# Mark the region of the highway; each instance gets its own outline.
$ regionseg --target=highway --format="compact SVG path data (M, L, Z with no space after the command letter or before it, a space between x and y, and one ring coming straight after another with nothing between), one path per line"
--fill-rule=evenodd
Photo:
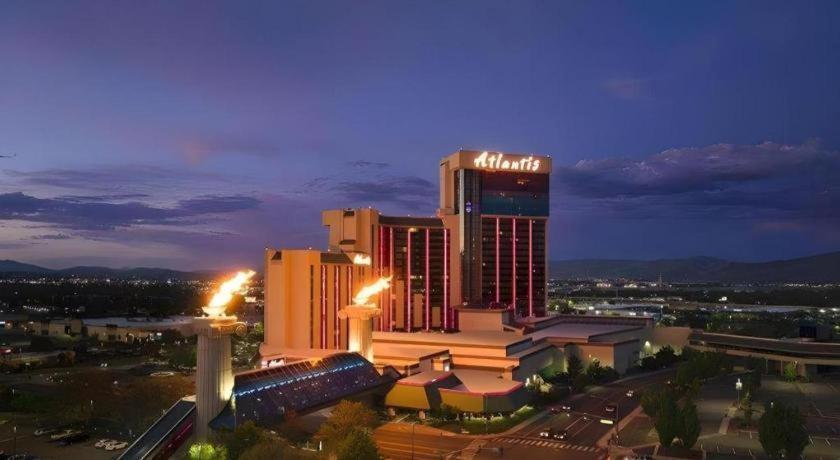
M416 424L412 430L412 425L405 423L389 423L376 430L375 438L382 454L389 459L429 459L458 458L462 450L465 458L499 458L501 452L501 458L522 458L526 453L531 460L555 458L560 455L569 459L588 459L599 458L603 455L595 446L596 442L611 430L614 426L601 423L601 419L613 418L604 412L604 406L611 403L617 405L618 421L635 409L639 403L639 391L651 385L661 385L673 375L671 370L622 382L618 382L595 388L584 394L578 394L557 402L556 407L566 404L572 405L572 412L556 414L546 411L533 422L516 432L497 436L468 436L446 432ZM539 432L549 428L568 431L569 438L562 441L539 438ZM631 399L626 396L626 392L631 389L636 393ZM494 448L503 448L500 452Z

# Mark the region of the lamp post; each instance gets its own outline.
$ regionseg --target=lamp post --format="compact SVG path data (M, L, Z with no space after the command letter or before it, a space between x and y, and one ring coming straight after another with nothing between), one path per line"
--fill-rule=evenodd
M740 378L738 378L735 384L735 387L737 391L737 398L736 407L740 407L740 393L742 389L743 385Z
M416 420L411 423L412 428L411 443L411 459L414 460L415 441L414 436L415 432Z
M17 428L15 425L13 428L13 455L16 455L16 438Z

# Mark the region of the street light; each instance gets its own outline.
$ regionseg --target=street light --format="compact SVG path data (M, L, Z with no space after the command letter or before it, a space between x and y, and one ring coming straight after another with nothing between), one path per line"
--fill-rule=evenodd
M415 441L414 436L415 432L416 420L411 423L412 428L411 443L411 459L414 460Z
M737 402L737 406L740 406L740 402L741 400L740 395L743 385L740 378L738 378L735 384L735 389L736 387L738 397Z

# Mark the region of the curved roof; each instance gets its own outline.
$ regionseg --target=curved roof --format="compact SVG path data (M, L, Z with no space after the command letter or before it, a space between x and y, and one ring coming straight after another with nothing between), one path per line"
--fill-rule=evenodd
M231 404L210 424L214 426L226 426L251 420L258 424L262 422L268 423L279 421L287 412L306 413L330 405L340 400L393 382L393 378L386 375L380 375L373 365L356 353L340 352L317 360L296 362L290 364L242 373L235 376Z

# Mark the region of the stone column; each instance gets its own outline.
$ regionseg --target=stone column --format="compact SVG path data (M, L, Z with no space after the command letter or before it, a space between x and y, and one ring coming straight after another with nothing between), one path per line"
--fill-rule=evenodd
M380 315L382 310L373 305L348 305L338 313L341 319L349 318L348 343L348 350L352 352L356 352L372 363L374 359L372 343L372 319Z
M196 422L195 433L196 439L202 441L207 439L210 430L208 426L209 422L219 414L227 403L231 396L234 382L232 370L231 343L230 336L240 328L244 327L243 323L239 323L234 315L229 317L199 317L193 319L193 328L198 337L197 350L196 393Z

